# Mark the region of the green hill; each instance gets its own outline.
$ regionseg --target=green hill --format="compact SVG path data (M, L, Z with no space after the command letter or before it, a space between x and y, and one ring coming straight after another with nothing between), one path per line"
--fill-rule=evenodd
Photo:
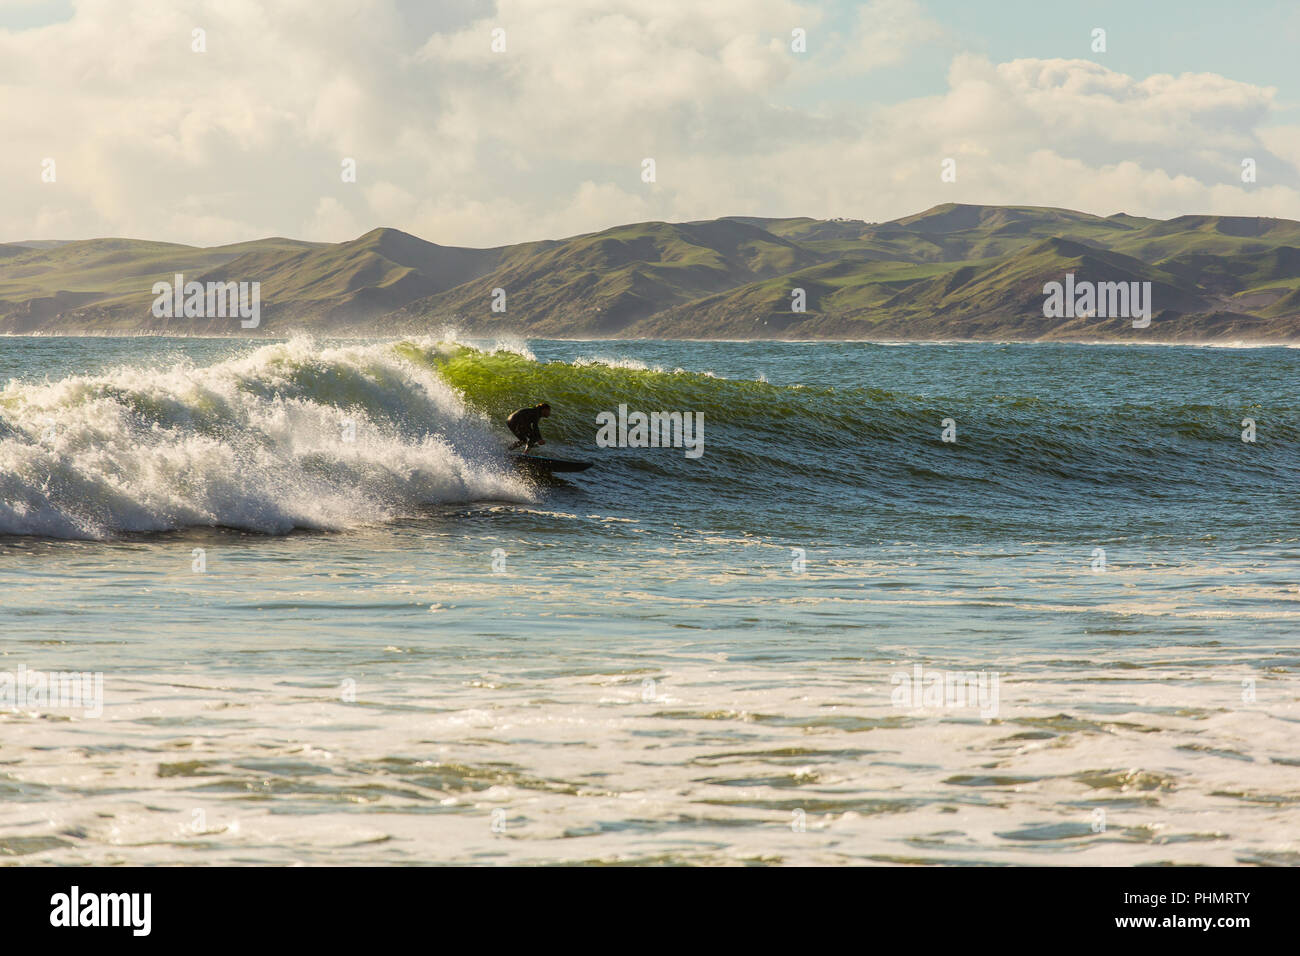
M380 228L347 242L304 249L272 250L259 246L199 277L201 281L253 279L261 282L265 321L342 328L375 320L413 301L446 290L487 272L498 263L502 250L443 247L397 230Z
M731 216L702 222L631 224L573 237L490 249L447 248L392 229L377 229L348 242L328 244L273 238L208 248L122 239L0 243L0 331L126 331L236 332L229 319L155 319L150 312L152 283L183 273L187 281L260 281L264 334L300 330L401 334L455 327L467 333L575 337L659 336L683 338L822 337L882 339L935 338L1300 341L1300 223L1283 219L1193 215L1162 221L1120 214L1105 217L1056 208L949 204L889 222ZM1151 283L1152 323L1138 331L1126 317L1092 316L1044 317L1044 284L1063 281L1067 273L1081 283ZM805 311L793 310L796 289L804 290Z
M507 249L496 269L481 278L405 307L393 319L400 324L450 318L467 326L512 330L523 327L538 335L608 335L664 309L765 277L787 273L822 259L819 254L748 223L727 219L681 225L655 222L624 226L559 242L532 243ZM492 312L493 289L506 291L505 312Z

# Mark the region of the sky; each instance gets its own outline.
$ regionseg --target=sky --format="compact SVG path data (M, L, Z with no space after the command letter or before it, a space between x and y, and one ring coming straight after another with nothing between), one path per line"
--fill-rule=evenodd
M447 245L489 246L589 232L625 222L697 220L727 215L841 217L883 222L947 202L1037 205L1165 218L1198 213L1300 218L1300 3L1292 1L879 0L811 3L792 0L110 0L0 0L0 241L118 236L207 246L274 236L338 242L386 225ZM1246 160L1253 161L1254 181L1242 181Z

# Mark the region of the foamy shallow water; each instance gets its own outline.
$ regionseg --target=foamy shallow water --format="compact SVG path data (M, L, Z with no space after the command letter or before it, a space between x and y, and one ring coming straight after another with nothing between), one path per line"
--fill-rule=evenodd
M1295 677L1279 672L1258 682L1254 704L1241 703L1241 679L1253 671L1225 653L1215 681L1198 679L1206 648L1175 648L1130 658L1102 682L1084 662L1022 662L1003 678L998 719L959 710L901 711L890 702L891 678L908 661L750 664L680 660L669 646L645 648L646 666L621 671L539 675L516 655L491 670L357 682L355 703L340 700L338 688L307 681L214 680L201 670L168 678L117 675L104 719L59 721L12 713L0 720L7 740L1 846L27 863L272 864L634 862L697 863L1068 863L1081 865L1295 863L1299 764L1293 747L1300 715Z
M1300 530L1295 502L1294 352L1051 347L869 347L646 343L532 343L468 354L357 343L258 350L241 342L12 341L0 437L22 451L0 461L0 476L33 513L94 534L0 536L0 850L11 863L519 863L1292 864L1300 862L1300 759L1296 753ZM578 416L620 394L733 408L700 462L585 446ZM522 487L493 459L495 406L539 390L567 409L556 445L599 458L598 468L568 484ZM104 712L2 700L4 675L24 669L102 674ZM997 699L899 699L918 666L924 677L995 676ZM954 455L923 433L940 410L954 409L975 450ZM882 434L809 432L863 402ZM1245 448L1229 427L1252 400L1270 446ZM337 446L339 417L361 423L361 442ZM51 445L40 436L47 412L65 429ZM851 394L793 388L814 376ZM157 375L128 352L158 348ZM1055 370L1079 354L1080 375L1062 382ZM1137 407L1112 433L1110 408ZM247 481L219 482L230 459Z

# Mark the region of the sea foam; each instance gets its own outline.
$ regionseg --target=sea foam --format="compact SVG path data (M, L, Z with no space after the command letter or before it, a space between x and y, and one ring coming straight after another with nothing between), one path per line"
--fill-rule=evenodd
M295 529L341 529L407 515L422 505L481 500L531 501L528 487L505 470L488 422L432 371L405 360L389 344L320 348L309 338L267 346L212 366L124 367L105 373L37 383L12 381L0 394L0 533L86 539L197 526L221 526L281 535Z

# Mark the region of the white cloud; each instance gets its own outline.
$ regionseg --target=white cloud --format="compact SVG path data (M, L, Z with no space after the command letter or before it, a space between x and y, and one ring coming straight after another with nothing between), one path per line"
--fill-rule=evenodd
M111 234L207 243L276 234L337 241L386 224L444 243L488 245L579 233L630 220L703 218L726 214L894 217L946 201L1035 203L1163 216L1199 211L1300 217L1300 130L1268 124L1277 113L1276 91L1208 73L1132 78L1086 60L1021 60L997 64L969 54L954 58L944 93L895 104L805 105L810 78L849 83L951 37L912 0L874 0L837 35L818 4L779 0L501 0L492 8L465 2L412 13L399 0L184 0L161 7L152 0L79 0L72 20L35 30L0 32L0 114L7 118L0 173L9 188L0 212L0 237L71 238ZM1259 183L1243 188L1239 162L1248 155L1259 162ZM58 183L40 183L40 161L49 155L58 161ZM658 163L658 183L642 184L639 163L648 155ZM789 51L793 27L809 30L809 53ZM940 160L957 159L958 182L940 183ZM358 183L340 182L340 160L357 159ZM191 29L206 29L208 53L191 53ZM490 51L492 28L506 29L507 53Z
M304 227L301 234L292 238L302 238L311 241L338 241L345 238L353 238L367 231L347 209L336 198L325 196L318 200L311 218Z

